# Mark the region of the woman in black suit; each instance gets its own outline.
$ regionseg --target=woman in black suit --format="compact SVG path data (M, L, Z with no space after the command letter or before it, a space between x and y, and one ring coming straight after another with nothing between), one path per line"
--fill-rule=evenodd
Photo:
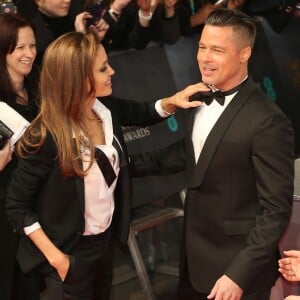
M38 109L36 104L37 96L36 90L37 90L36 74L33 70L33 63L36 56L35 37L33 25L18 15L9 13L0 15L0 101L4 102L30 122L37 114ZM4 300L19 299L26 300L25 286L27 290L28 284L24 282L23 274L20 271L15 259L18 240L17 236L13 231L8 221L5 209L5 202L7 187L13 171L16 167L18 162L17 156L13 153L14 147L9 141L0 152L0 159L3 159L0 169L0 239L1 237L0 258L1 263L0 272L0 298ZM35 298L31 295L29 299L33 300ZM23 287L19 287L21 282Z
M188 96L200 89L197 85L185 91L155 103L140 103L108 97L112 91L111 78L115 72L108 63L107 56L103 47L93 33L85 34L73 32L64 35L53 42L47 49L44 56L40 82L41 102L40 114L32 123L18 147L21 157L19 166L14 174L7 198L7 212L16 229L22 235L17 257L22 268L26 273L34 272L42 275L47 287L41 295L41 299L108 299L112 280L112 255L111 234L115 235L123 242L127 241L131 210L130 196L131 192L128 157L120 125L126 126L152 124L163 119L164 111L167 115L176 103L184 107L196 107L197 103L186 102Z

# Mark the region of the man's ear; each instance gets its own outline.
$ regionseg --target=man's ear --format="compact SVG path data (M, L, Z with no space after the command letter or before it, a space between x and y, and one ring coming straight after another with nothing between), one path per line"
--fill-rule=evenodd
M242 63L246 63L249 59L251 55L252 51L251 47L247 47L243 49L242 49L240 53L240 62Z

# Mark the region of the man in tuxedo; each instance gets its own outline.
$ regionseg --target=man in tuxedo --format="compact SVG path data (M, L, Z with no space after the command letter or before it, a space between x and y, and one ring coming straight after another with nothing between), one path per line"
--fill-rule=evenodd
M225 9L219 9L212 12L207 19L200 39L197 58L203 82L214 92L207 97L197 96L204 102L201 106L189 111L186 146L188 179L185 210L182 260L178 292L178 299L253 300L269 300L270 290L278 276L277 261L279 255L278 242L289 221L292 205L294 169L294 156L293 131L289 121L276 105L270 101L248 75L247 67L256 35L256 26L252 19L242 12Z

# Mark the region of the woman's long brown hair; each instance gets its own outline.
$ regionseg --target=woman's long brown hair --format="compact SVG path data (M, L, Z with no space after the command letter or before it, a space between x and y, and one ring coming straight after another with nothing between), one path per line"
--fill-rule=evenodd
M94 149L93 144L89 137L83 124L83 118L84 112L88 98L95 94L92 68L99 42L96 36L92 33L85 34L77 32L70 32L60 37L49 45L44 55L41 72L40 85L41 108L38 116L31 124L18 145L18 152L20 156L24 157L27 153L36 151L43 145L48 131L51 134L57 147L57 156L62 172L66 176L71 176L76 175L83 177L86 173L82 167L82 155L81 151L83 143L82 134L87 138L90 146L92 158L94 153Z

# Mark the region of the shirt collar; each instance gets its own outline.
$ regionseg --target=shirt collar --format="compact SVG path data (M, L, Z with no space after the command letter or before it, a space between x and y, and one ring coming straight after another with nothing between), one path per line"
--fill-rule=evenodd
M92 109L98 116L101 120L102 122L105 139L105 144L108 145L112 145L113 139L113 130L111 113L109 109L104 105L96 98Z

